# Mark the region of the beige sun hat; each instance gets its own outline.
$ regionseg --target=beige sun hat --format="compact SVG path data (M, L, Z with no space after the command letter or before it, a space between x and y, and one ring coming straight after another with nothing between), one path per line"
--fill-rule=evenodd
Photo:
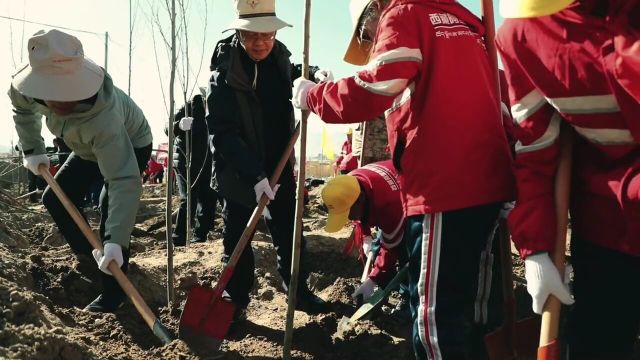
M357 26L364 11L371 1L372 0L351 0L350 5L350 13L352 21L352 35L343 59L347 62L356 65L366 65L369 58L370 46L360 44L357 38Z
M546 16L553 14L562 10L571 4L575 0L501 0L499 6L501 16L505 18L526 18Z
M104 77L104 72L102 68L84 56L83 46L76 37L54 29L47 31L41 30L34 34L28 41L29 64L25 65L20 71L13 76L12 84L21 94L33 98L52 101L76 101L88 98L96 94L102 85Z
M291 25L278 18L275 11L275 0L234 0L237 14L237 18L229 24L228 29L222 31L235 30L244 30L253 32L264 33L273 32L285 27L293 27Z

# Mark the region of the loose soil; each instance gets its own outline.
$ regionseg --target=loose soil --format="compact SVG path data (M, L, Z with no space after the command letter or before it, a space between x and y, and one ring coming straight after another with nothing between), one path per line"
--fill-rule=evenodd
M163 346L154 336L129 301L114 314L93 314L81 310L100 293L98 270L93 259L78 259L71 251L42 205L26 205L22 208L0 201L0 359L65 360L100 359L271 359L281 358L287 305L286 295L281 289L273 248L264 226L260 227L252 243L256 261L256 280L247 314L247 320L234 324L218 355L202 353L179 340ZM296 359L411 359L410 325L400 317L388 314L390 307L384 307L372 320L348 324L341 320L354 312L355 304L350 295L359 283L363 263L354 255L345 255L341 252L351 231L346 229L336 234L328 234L323 231L326 214L318 199L319 190L315 188L310 191L311 199L304 221L310 277L309 282L313 291L332 304L329 314L311 315L296 310L293 355ZM166 250L163 190L160 186L146 186L131 244L132 254L128 276L151 308L171 331L176 335L181 310L187 294L177 288L175 305L168 308L166 297ZM215 231L211 233L208 242L177 250L173 258L176 283L197 277L200 283L209 285L217 280L222 270L222 221L218 218ZM91 210L86 213L93 228L97 228L98 214ZM398 296L393 296L390 301L392 306Z

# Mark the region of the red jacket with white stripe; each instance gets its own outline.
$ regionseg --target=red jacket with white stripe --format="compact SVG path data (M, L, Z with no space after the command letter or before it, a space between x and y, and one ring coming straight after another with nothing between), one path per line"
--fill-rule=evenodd
M350 172L349 175L356 177L361 189L365 194L367 202L367 212L361 220L363 234L370 235L370 228L376 226L382 233L381 248L373 269L368 276L380 286L385 286L395 274L395 265L398 258L397 248L403 239L405 219L402 207L400 184L391 160L387 160L366 165Z
M501 123L501 113L490 66L481 35L484 29L479 19L455 1L392 0L381 15L369 63L364 69L351 78L319 84L310 90L307 100L308 107L328 123L350 123L366 121L385 113L389 142L394 166L398 171L402 188L404 209L407 216L459 209L512 199L513 190L510 153Z
M579 238L611 249L638 256L640 252L640 106L617 82L607 61L613 50L611 42L613 35L600 19L586 15L581 4L575 4L558 14L532 19L507 19L499 30L497 40L508 80L516 146L516 174L518 189L516 206L508 218L513 237L522 257L541 251L550 251L553 247L556 221L553 198L554 180L559 152L558 138L561 121L567 121L577 132L573 155L571 203L572 230Z

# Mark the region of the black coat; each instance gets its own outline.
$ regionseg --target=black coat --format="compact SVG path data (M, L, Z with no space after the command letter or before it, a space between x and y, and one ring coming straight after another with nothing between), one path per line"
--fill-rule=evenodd
M207 123L209 127L210 143L213 153L213 166L212 187L223 196L249 207L256 206L253 186L263 178L271 175L293 132L295 120L292 106L290 102L291 96L292 79L300 75L300 67L293 66L289 60L291 54L283 44L277 40L268 58L256 63L250 59L240 44L238 38L234 35L218 42L211 63L212 74L209 82ZM278 183L293 182L293 164L289 163L285 168ZM254 78L257 84L254 90Z

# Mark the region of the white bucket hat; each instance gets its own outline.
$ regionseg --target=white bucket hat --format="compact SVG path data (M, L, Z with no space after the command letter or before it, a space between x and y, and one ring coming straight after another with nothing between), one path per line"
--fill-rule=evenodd
M264 33L273 32L285 27L291 27L292 26L277 17L275 11L275 0L234 0L238 18L232 22L225 31L236 29L237 30L244 30L253 32Z
M76 101L88 98L96 94L102 85L104 77L104 72L101 67L85 57L81 42L76 37L54 29L47 31L41 30L34 34L28 41L29 64L25 65L20 71L13 76L12 85L23 95L34 98L53 101Z
M366 65L369 57L370 46L360 44L357 38L357 28L360 18L367 7L372 0L351 0L350 5L350 11L352 22L352 35L343 59L347 62L356 65Z

